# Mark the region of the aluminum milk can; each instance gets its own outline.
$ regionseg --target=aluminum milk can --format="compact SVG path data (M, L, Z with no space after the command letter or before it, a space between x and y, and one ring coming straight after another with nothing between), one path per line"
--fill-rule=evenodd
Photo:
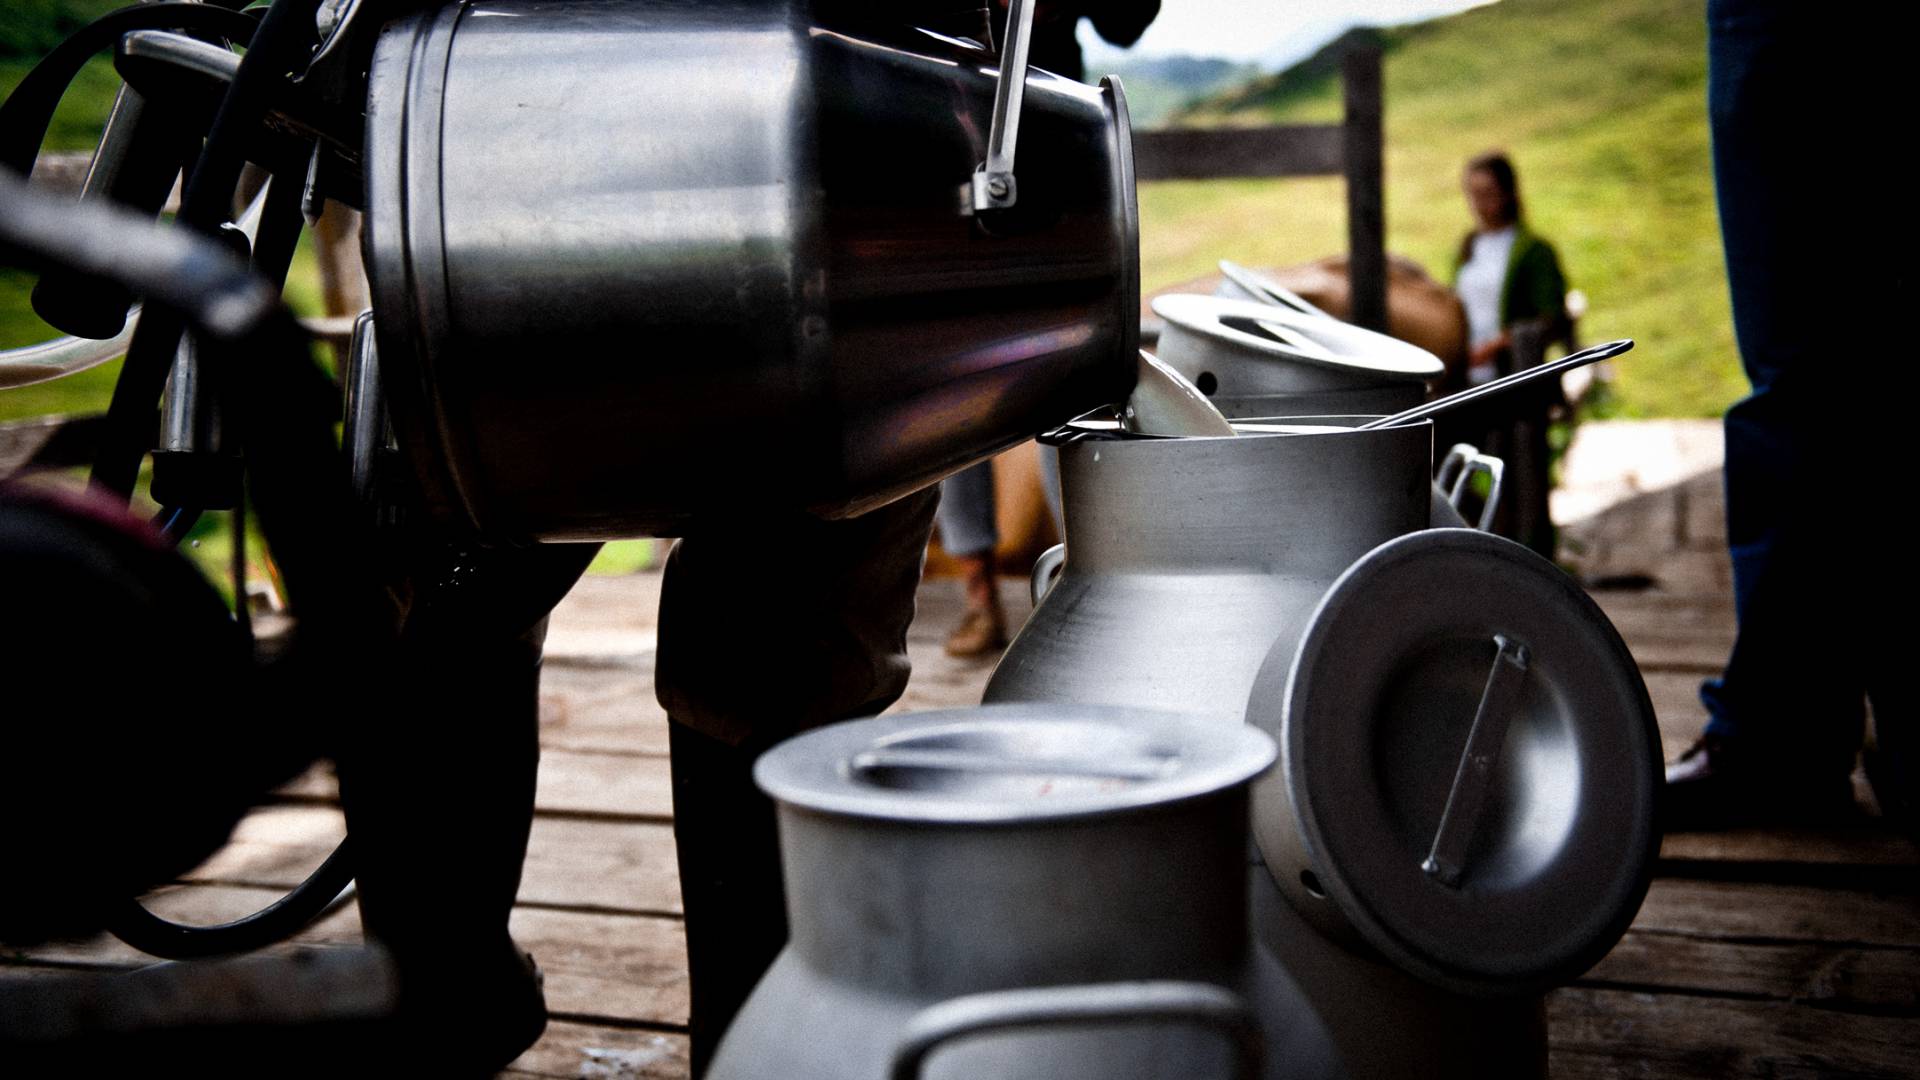
M1302 425L1295 434L1247 433L1230 438L1082 438L1059 445L1067 540L1066 560L1057 580L1004 655L985 692L985 701L1060 701L1204 711L1244 717L1253 680L1277 636L1298 631L1329 585L1353 562L1380 543L1429 525L1431 427L1424 424L1368 431Z
M892 716L833 725L789 740L760 759L755 779L777 800L791 939L725 1036L708 1076L714 1080L878 1080L891 1076L1032 1078L1050 1080L1253 1075L1260 1065L1258 1024L1239 992L1247 943L1245 880L1247 783L1274 760L1272 740L1243 724L1156 712L1086 706L1011 705Z

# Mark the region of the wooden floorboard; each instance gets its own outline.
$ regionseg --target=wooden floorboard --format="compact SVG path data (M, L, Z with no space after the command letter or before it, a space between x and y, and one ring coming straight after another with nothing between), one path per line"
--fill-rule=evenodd
M1920 950L1911 947L1845 946L1824 942L1752 943L1637 930L1630 931L1605 959L1580 981L1583 985L1796 1002L1841 1011L1920 1018Z
M513 1063L503 1076L554 1078L570 1080L586 1077L614 1080L683 1080L688 1071L687 1042L685 1035L552 1020L539 1044Z
M627 914L678 914L680 907L677 871L670 825L656 823L583 820L536 816L520 891L520 902L548 907L594 909ZM241 823L231 844L187 876L189 881L280 889L292 888L314 870L345 834L338 809L303 804L263 807Z
M1909 1080L1920 1075L1920 1046L1914 1019L1840 1012L1803 1004L1710 996L1570 987L1553 992L1548 999L1550 1074L1557 1080L1644 1078L1648 1080L1715 1080L1844 1077L1866 1080Z

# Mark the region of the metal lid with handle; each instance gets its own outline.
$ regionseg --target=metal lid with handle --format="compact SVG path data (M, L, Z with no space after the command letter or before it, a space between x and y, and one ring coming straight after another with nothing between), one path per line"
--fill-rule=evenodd
M1165 805L1230 790L1268 767L1277 755L1271 740L1258 732L1208 716L1106 706L1014 703L883 717L832 725L790 739L762 756L754 770L756 782L778 802L818 812L870 819L936 824L969 825L1072 819Z
M1254 684L1247 719L1278 737L1284 766L1255 784L1254 831L1278 885L1303 915L1334 936L1353 936L1416 977L1462 993L1531 993L1578 976L1615 944L1640 906L1659 847L1654 809L1662 775L1659 736L1643 682L1624 644L1595 604L1559 570L1519 544L1473 530L1441 528L1390 540L1355 563L1325 595L1300 642L1278 641Z
M1226 395L1389 383L1421 383L1441 377L1445 367L1434 355L1415 345L1325 316L1259 302L1190 294L1157 296L1152 302L1153 311L1168 322L1160 343L1161 358L1192 379L1198 376L1187 368L1208 363Z

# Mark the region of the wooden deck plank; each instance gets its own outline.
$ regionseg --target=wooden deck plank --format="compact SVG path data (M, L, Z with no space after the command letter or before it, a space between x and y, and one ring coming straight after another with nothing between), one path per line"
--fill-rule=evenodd
M509 928L519 942L536 955L545 973L549 1008L557 1014L654 1025L684 1025L686 1021L685 955L680 921L671 918L563 911L523 906L514 911ZM235 919L258 909L278 897L280 890L223 885L190 885L170 888L148 899L151 908L165 917L199 925ZM103 934L85 941L56 943L19 951L20 955L43 963L136 966L152 959ZM348 903L292 939L298 944L354 944L362 940L357 906Z
M1912 948L1920 948L1920 892L1881 894L1860 890L1745 882L1703 881L1664 878L1655 880L1634 923L1634 929L1736 940L1827 942Z
M1838 947L1825 943L1740 943L1634 930L1580 980L1582 985L1652 990L1665 989L1705 994L1809 1003L1830 1009L1920 1018L1920 950L1894 947Z
M568 1019L636 1024L686 1026L688 1005L684 937L678 919L547 910L522 906L515 910L509 927L517 942L534 954L546 976L546 991L550 1012Z
M672 815L671 783L666 756L650 754L615 754L550 748L542 749L536 796L536 810L546 813L668 820ZM339 787L329 767L317 766L278 790L281 797L304 803L337 804Z
M640 754L666 754L668 747L666 714L655 699L651 663L598 668L586 667L550 659L544 667L540 691L540 741L543 748L581 752Z
M665 756L619 756L563 750L542 750L536 799L536 811L551 813L640 816L665 821L672 817L672 798L668 762Z
M1644 1078L1651 1080L1729 1080L1733 1078L1846 1077L1873 1080L1909 1080L1920 1073L1920 1044L1913 1019L1837 1012L1798 1004L1571 987L1553 992L1548 998L1549 1068L1555 1080Z
M682 910L672 829L664 824L585 822L536 818L519 896L522 903L589 906L612 911L677 914Z
M671 826L663 824L589 821L536 817L520 890L520 902L545 906L584 907L639 914L678 914L681 906ZM262 808L241 823L231 844L188 875L189 880L285 890L297 884L332 850L343 834L340 811L324 806L289 805Z
M1783 828L1775 829L1744 829L1721 832L1679 833L1664 837L1660 857L1667 862L1757 867L1763 864L1829 868L1850 867L1896 868L1913 866L1920 861L1920 852L1910 840L1887 829L1866 825L1844 829Z
M509 1078L536 1077L569 1080L584 1077L606 1078L610 1080L684 1080L689 1070L687 1037L680 1034L616 1028L555 1020L550 1023L540 1043L512 1063L502 1076Z

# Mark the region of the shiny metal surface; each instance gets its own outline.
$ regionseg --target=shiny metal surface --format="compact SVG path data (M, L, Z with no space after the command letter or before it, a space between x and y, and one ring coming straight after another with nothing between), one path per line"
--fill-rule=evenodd
M349 468L352 489L358 501L365 505L374 501L377 481L377 460L380 452L390 447L391 435L386 422L384 397L380 385L378 353L372 312L363 312L357 317L352 330L347 367L344 376L344 415L342 443Z
M1369 422L1366 427L1388 427L1425 420L1488 398L1508 393L1532 382L1561 375L1568 371L1617 356L1631 350L1635 343L1629 339L1620 339L1586 348L1555 361L1514 373L1487 383L1465 389L1405 411Z
M789 742L763 756L754 769L756 782L779 802L808 810L883 820L953 824L1004 822L1026 823L1112 813L1207 795L1247 782L1274 760L1271 741L1237 724L1204 723L1157 711L1013 705L913 714L905 718L833 726Z
M241 57L229 49L182 34L168 31L144 30L123 35L116 47L117 57L147 66L188 73L211 82L231 84L238 73Z
M1472 475L1479 473L1487 476L1489 486L1479 518L1472 526L1484 532L1490 530L1504 490L1504 462L1501 458L1481 453L1475 446L1459 442L1451 447L1435 472L1435 493L1443 493L1455 525L1464 526L1469 523L1458 513ZM1436 528L1441 525L1436 518Z
M1429 526L1431 435L1420 431L1381 441L1345 428L1310 428L1307 434L1244 433L1234 438L1082 440L1059 447L1068 555L1056 582L1004 655L986 689L985 701L1087 702L1244 715L1253 679L1278 635L1298 635L1324 591L1354 560L1388 539Z
M1298 989L1291 1026L1299 1035L1287 1058L1295 1064L1288 1076L1353 1078L1421 1077L1425 1080L1542 1080L1547 1074L1547 1027L1543 997L1534 994L1491 998L1458 994L1433 986L1374 956L1328 936L1307 921L1282 896L1256 850L1248 875L1249 917L1255 939L1257 969L1269 977L1284 971ZM1270 980L1249 993L1265 1014L1287 995L1273 992Z
M1360 560L1327 592L1297 649L1277 642L1249 694L1248 720L1282 739L1285 767L1255 784L1254 831L1277 886L1306 919L1334 938L1370 949L1422 980L1461 994L1532 994L1580 975L1618 940L1639 908L1659 846L1652 815L1662 776L1658 733L1638 670L1603 614L1564 574L1520 545L1473 530L1432 530L1390 541Z
M139 308L137 304L129 310L125 327L113 337L102 339L63 336L44 342L0 351L0 389L19 387L55 379L103 364L124 354L137 326Z
M209 394L203 360L195 343L189 336L183 336L170 371L161 406L160 436L157 449L163 452L198 454L219 454L223 442L220 410L217 402Z
M961 997L932 1006L914 1017L887 1073L892 1080L913 1080L921 1076L927 1059L944 1044L998 1030L1022 1028L1081 1028L1111 1024L1137 1025L1144 1022L1187 1022L1219 1030L1235 1048L1231 1078L1258 1076L1262 1055L1262 1039L1256 1018L1236 994L1206 982L1125 982L1001 991Z
M1158 347L1160 358L1196 384L1230 417L1305 415L1401 411L1424 401L1427 383L1444 373L1441 361L1416 346L1327 317L1266 303L1193 295L1167 295L1153 300L1153 311L1166 321Z
M830 516L856 513L908 492L1079 412L1126 396L1138 333L1137 229L1125 104L1117 84L1093 88L1034 71L1025 82L1018 207L976 216L964 193L984 149L997 70L991 52L924 32L878 42L807 24L790 5L486 0L401 19L385 30L373 61L368 128L368 262L394 424L438 515L499 538L558 540L685 532L761 508L802 506Z
M1281 285L1266 275L1228 260L1220 260L1218 266L1224 279L1213 295L1229 299L1251 300L1285 307L1307 314L1330 318L1334 317L1295 292Z
M1010 0L994 98L986 157L976 171L972 184L973 207L976 212L1010 208L1016 204L1018 196L1014 165L1021 109L1028 72L1028 60L1036 0Z
M1117 985L1170 980L1237 992L1246 978L1245 785L1273 757L1271 742L1222 719L1086 706L1014 705L884 717L829 726L785 742L761 758L755 776L778 802L790 942L724 1037L708 1077L858 1080L883 1077L942 1025L936 1007L977 994L1010 1008L1001 992L1050 988L1073 997L1106 993L1137 1005L1144 999ZM1224 1075L1237 1044L1188 1020L1133 1021L986 1033L953 1043L927 1060L924 1076L1066 1078ZM1176 762L1171 775L1060 792L1030 782L1069 758L1125 774L1146 757ZM896 751L964 752L992 768L928 769L906 779L851 767L863 754Z
M1233 437L1235 429L1205 395L1179 372L1143 350L1139 352L1138 373L1133 391L1120 411L1120 427L1131 434L1180 437Z

